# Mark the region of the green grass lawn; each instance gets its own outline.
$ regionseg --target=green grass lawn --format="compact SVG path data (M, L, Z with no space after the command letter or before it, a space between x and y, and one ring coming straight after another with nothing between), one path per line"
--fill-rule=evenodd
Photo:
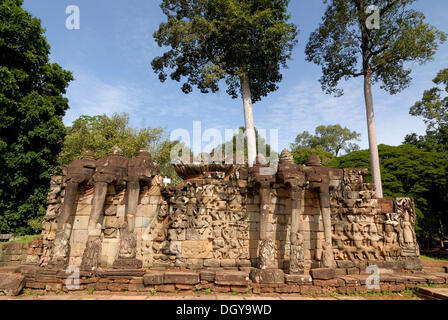
M421 254L420 259L430 261L448 261L448 258L436 257L432 257L424 255L422 255Z
M27 235L23 236L19 236L12 238L14 239L9 240L9 242L29 243L30 242L34 239L38 237L40 237L40 235ZM8 242L0 242L0 250L2 250L3 245Z

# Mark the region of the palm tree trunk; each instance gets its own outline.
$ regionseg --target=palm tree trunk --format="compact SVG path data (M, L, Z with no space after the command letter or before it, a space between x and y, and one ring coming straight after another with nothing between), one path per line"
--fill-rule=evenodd
M364 78L364 92L367 116L368 134L369 141L371 169L373 182L375 186L377 198L383 198L383 194L382 187L380 167L378 149L376 131L372 91L372 73L370 69L368 69Z
M245 121L247 141L248 159L248 164L250 168L255 164L256 154L256 138L254 125L254 121L252 101L249 79L248 74L245 72L241 78L241 89L243 102Z

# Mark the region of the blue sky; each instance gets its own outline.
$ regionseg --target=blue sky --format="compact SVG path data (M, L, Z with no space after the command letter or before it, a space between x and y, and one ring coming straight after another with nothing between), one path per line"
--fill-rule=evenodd
M164 51L153 41L152 34L165 18L159 7L159 1L128 0L124 1L96 0L24 0L24 8L42 20L51 49L51 60L72 71L76 79L71 83L67 93L71 106L64 119L66 126L81 115L111 114L115 112L129 112L133 127L164 127L168 133L177 128L183 128L193 133L193 121L202 121L202 131L212 127L221 130L224 137L224 129L236 129L245 124L241 99L235 100L226 94L224 88L219 93L205 95L196 91L188 95L182 93L179 83L169 80L161 84L149 65L150 61ZM322 92L318 80L322 74L319 67L305 60L304 49L310 33L318 26L325 9L322 1L292 0L290 7L291 19L300 29L299 42L288 65L278 91L254 105L255 126L259 129L279 129L279 150L290 146L297 134L305 130L313 132L316 126L338 123L362 134L361 148L368 148L362 78L341 83L346 92L342 98L335 98ZM440 48L434 60L422 66L415 63L412 67L413 82L409 88L399 94L391 96L376 86L374 92L378 142L383 144L400 145L405 135L412 132L424 134L425 126L422 120L409 115L409 108L421 97L424 90L432 86L432 80L440 69L448 67L448 44L444 43ZM448 33L448 0L421 0L414 6L426 15L427 21ZM69 30L65 28L66 7L70 5L77 5L80 10L80 30Z

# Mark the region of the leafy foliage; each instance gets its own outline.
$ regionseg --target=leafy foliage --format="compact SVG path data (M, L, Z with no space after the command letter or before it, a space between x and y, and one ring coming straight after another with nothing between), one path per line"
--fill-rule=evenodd
M44 35L40 20L33 17L22 8L22 0L1 0L0 5L0 233L12 232L18 234L32 233L37 220L45 214L46 198L49 188L51 175L57 166L57 156L60 152L65 133L65 129L62 119L68 107L68 100L63 96L69 83L73 78L71 73L62 69L59 65L49 62L50 47Z
M406 62L417 62L421 64L432 60L440 42L446 41L446 34L425 22L424 14L409 7L417 0L378 0L373 3L380 8L380 30L368 29L366 23L370 14L366 13L367 8L372 2L367 0L323 0L328 6L319 28L311 34L306 49L307 60L322 66L322 77L320 81L323 89L328 93L342 94L343 90L338 87L340 80L353 77L373 75L373 83L380 82L381 88L392 94L398 93L407 87L411 80L410 76L411 70L406 67Z
M167 78L167 70L173 70L170 75L171 79L180 82L182 78L186 78L182 88L183 92L190 93L195 86L203 93L219 91L219 82L225 79L227 86L227 93L237 99L240 88L240 79L244 74L248 74L253 102L257 102L263 97L277 89L277 84L282 78L280 71L290 57L297 33L295 25L287 23L289 16L286 11L290 0L181 0L162 0L161 7L168 20L160 25L154 36L159 46L166 46L172 48L160 57L156 57L152 62L152 67L163 83Z
M322 166L326 167L331 165L335 159L336 157L331 153L325 150L324 150L319 146L318 145L316 149L306 148L297 148L292 150L291 153L293 155L295 163L300 164L306 165L307 163L308 157L312 154L317 154L321 160Z
M426 136L418 136L414 133L405 137L405 142L410 143L430 151L448 152L448 68L440 71L433 81L436 86L424 92L422 99L410 108L410 114L414 116L422 116L427 126Z
M247 149L247 137L245 133L246 129L243 127L239 127L238 133L234 134L231 141L228 141L214 149L211 153L219 152L217 151L225 152L227 148L232 149L234 155L241 155L241 150L237 150L238 142L236 141L240 141L241 146L244 146L244 155L247 159L248 150ZM259 133L257 129L255 129L256 140L257 144L257 153L263 153L267 157L274 157L279 155L274 151L271 152L271 147ZM266 150L262 150L263 147Z
M348 153L359 150L359 145L349 142L353 140L359 141L360 134L345 127L343 128L338 124L334 125L324 126L318 126L315 130L315 135L311 135L307 130L297 136L294 143L290 145L292 149L303 148L316 149L320 148L338 157L339 152L343 150Z
M129 126L129 115L125 113L121 114L113 114L110 118L106 115L90 116L82 116L73 122L73 125L67 129L67 136L64 143L63 149L59 157L59 164L67 164L76 159L80 159L84 151L89 150L93 151L97 159L102 158L107 156L109 151L114 145L118 145L122 149L125 156L129 158L135 157L140 149L145 149L149 151L153 157L153 161L161 166L161 174L172 179L177 179L174 169L169 165L171 148L174 146L175 142L171 142L164 137L162 128L143 128L138 130Z
M407 144L396 147L383 145L378 146L381 162L382 177L385 197L413 197L415 201L417 214L417 232L420 242L432 242L436 236L442 237L447 235L448 217L446 210L448 203L448 158L445 153L429 152ZM333 161L332 166L342 168L358 167L369 168L369 150L362 150L340 157ZM368 181L372 179L368 177Z

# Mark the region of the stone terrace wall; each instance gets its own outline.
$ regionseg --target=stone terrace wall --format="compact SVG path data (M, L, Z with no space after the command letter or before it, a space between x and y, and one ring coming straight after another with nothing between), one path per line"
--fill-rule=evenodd
M42 240L38 238L39 239L35 239L28 243L10 242L4 243L0 251L0 267L5 267L12 266L29 264L30 265L38 264L42 254Z
M135 232L137 236L137 258L143 260L145 268L152 265L152 239L156 237L152 233L152 223L160 210L162 200L161 193L161 177L157 177L153 181L151 186L143 186L141 189L136 218ZM118 256L120 241L119 227L125 222L126 198L126 188L116 188L111 184L108 189L103 214L100 218L103 230L102 241L101 266L110 267ZM70 238L70 265L80 266L88 237L88 228L89 216L91 211L94 192L94 186L81 186L79 192L75 215L70 216L70 222L73 226ZM40 264L46 267L51 256L57 229L57 219L61 212L61 208L64 201L65 186L62 182L60 185L54 185L48 200L49 204L43 226L42 235L44 252ZM63 181L58 177L54 177L52 181Z
M260 227L260 197L255 186L249 184L247 169L236 167L230 172L207 172L175 187L163 187L160 175L153 179L151 185L142 186L136 218L135 232L137 236L137 259L143 260L143 266L158 269L185 267L189 269L243 267L258 266L258 251ZM338 267L363 269L370 264L400 268L418 269L419 251L414 231L415 217L414 205L412 199L376 199L373 185L364 183L365 169L328 169L330 189L333 253ZM275 259L278 268L288 271L290 250L291 203L289 188L278 179L271 188L271 200L268 223L268 230L275 242ZM304 238L303 247L306 273L321 266L324 231L318 193L305 188L302 195L299 231ZM109 185L106 201L100 222L102 226L102 243L101 266L110 267L117 258L120 244L120 227L124 222L127 205L126 187ZM76 213L70 218L73 228L70 239L70 264L79 266L87 242L89 216L92 210L93 186L83 185L79 190ZM57 221L65 195L65 186L62 177L54 177L48 200L49 205L43 226L42 238L44 251L40 262L41 266L47 265L51 255L57 227Z

